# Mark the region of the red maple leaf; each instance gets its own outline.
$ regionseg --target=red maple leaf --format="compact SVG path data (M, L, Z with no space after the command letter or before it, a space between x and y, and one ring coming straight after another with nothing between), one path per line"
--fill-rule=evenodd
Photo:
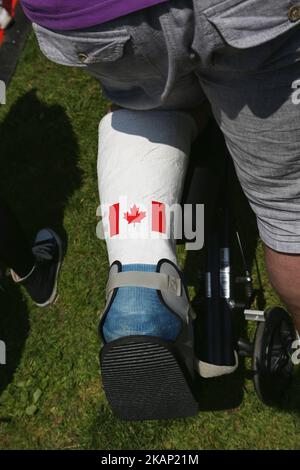
M124 218L127 220L128 224L133 223L140 223L146 216L146 212L142 211L140 212L138 207L134 204L133 207L130 208L130 214L128 211L125 213L124 214Z

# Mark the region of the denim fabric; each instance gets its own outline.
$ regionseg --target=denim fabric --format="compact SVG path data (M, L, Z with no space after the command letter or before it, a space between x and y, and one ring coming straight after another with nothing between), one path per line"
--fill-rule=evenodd
M159 337L165 340L174 340L180 332L181 326L181 320L164 305L159 298L156 290L142 287L120 287L107 314L103 327L103 334L107 343L121 337L132 335L147 335ZM122 271L139 271L156 272L156 266L145 264L128 264L123 266Z

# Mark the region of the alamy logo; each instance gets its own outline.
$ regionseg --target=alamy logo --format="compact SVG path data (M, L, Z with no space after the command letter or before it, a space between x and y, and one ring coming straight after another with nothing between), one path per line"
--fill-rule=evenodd
M0 340L0 365L5 365L6 363L6 346L5 342Z
M292 103L296 105L299 105L300 103L300 79L297 79L299 80L295 80L292 84L292 88L295 90L292 94Z
M101 204L97 210L97 216L101 218L96 230L97 235L101 240L116 239L122 240L129 239L169 239L182 240L184 237L187 242L185 246L186 250L200 250L204 244L204 204L198 204L194 206L190 204L184 204L183 207L179 204L168 205L161 201L151 200L146 204L142 204L137 201L129 202L126 196L121 196L118 201L113 204Z
M0 80L0 104L6 104L6 86L4 81Z
M292 350L294 350L294 351L291 356L292 362L295 365L299 365L300 363L300 339L296 339L292 344Z

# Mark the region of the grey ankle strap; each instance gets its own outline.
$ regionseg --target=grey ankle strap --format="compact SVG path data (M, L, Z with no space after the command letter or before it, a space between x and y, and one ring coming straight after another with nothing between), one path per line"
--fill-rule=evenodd
M108 297L111 291L115 289L115 288L128 286L143 287L150 288L158 290L169 290L177 296L181 296L182 290L182 283L180 278L176 278L165 273L149 272L129 271L112 274L109 278L106 287L106 297Z

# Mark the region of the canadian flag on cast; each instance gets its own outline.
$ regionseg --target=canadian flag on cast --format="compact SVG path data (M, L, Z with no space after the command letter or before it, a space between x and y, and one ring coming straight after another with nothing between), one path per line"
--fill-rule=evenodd
M122 224L127 224L135 229L139 224L143 224L143 221L147 221L149 211L140 210L139 206L135 204L131 205L125 212L119 202L110 206L109 207L109 221L110 237L117 235L122 231ZM151 219L151 229L153 232L166 233L166 217L165 204L158 201L151 201L150 215Z

